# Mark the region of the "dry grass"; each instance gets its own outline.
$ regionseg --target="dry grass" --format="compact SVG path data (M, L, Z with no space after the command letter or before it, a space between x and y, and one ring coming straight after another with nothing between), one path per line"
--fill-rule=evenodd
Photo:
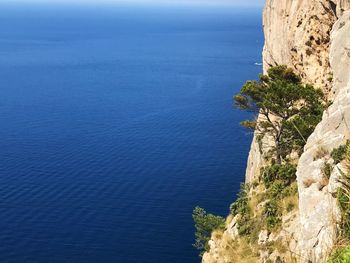
M315 183L315 182L312 178L308 178L304 180L303 179L303 184L305 187L306 188L310 187L311 185Z
M256 247L252 247L245 238L240 238L235 240L229 239L223 240L226 244L225 249L226 247L225 256L228 259L230 259L226 262L236 263L234 262L247 263L255 263L259 262L259 255Z
M252 195L248 203L248 204L250 208L252 212L253 210L254 216L259 216L261 213L258 208L259 208L259 204L266 200L266 194L264 193L257 193L259 194Z
M255 263L260 262L260 250L266 250L271 252L277 251L289 262L293 263L292 254L289 250L288 243L287 241L278 240L264 245L258 245L258 237L261 231L262 230L266 229L266 219L263 214L264 203L269 197L264 185L260 183L255 183L250 192L248 204L252 212L253 219L249 223L251 227L250 232L248 236L239 236L234 239L228 234L217 231L213 232L213 238L219 241L219 247L216 252L222 261L219 262L232 263ZM285 197L278 201L281 208L282 216L295 212L298 208L298 201L297 184L295 181L290 187L290 191L286 192ZM230 214L226 220L226 226L228 226L232 221L234 217ZM288 221L295 219L292 216ZM289 224L288 222L284 222L285 224ZM277 233L280 230L276 229Z
M214 230L212 233L212 237L217 240L218 240L222 239L223 235L223 231L221 230Z
M297 194L295 194L284 198L281 202L281 205L283 209L283 214L288 213L289 213L298 209L298 207L299 199Z
M320 146L316 151L314 154L314 157L313 155L314 160L316 160L326 157L328 154L329 156L329 153L324 147Z
M275 240L277 241L273 241L266 244L264 249L269 251L271 253L276 250L277 250L279 254L285 254L289 251L285 244L284 244L282 240Z

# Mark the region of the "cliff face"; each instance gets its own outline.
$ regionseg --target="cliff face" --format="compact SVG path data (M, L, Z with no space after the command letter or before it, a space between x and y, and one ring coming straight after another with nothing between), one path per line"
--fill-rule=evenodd
M338 186L339 169L334 168L329 179L324 176L322 168L326 162L332 162L330 152L350 138L350 10L350 0L266 0L263 19L265 38L265 44L263 52L264 72L271 66L285 64L292 68L301 75L304 81L324 90L328 97L333 103L325 112L322 120L309 138L299 161L297 171L297 177L299 197L299 209L296 214L291 215L286 219L289 223L283 225L283 231L278 235L293 241L288 243L289 249L299 262L305 263L312 262L319 263L326 262L329 254L337 239L339 216L335 194ZM227 248L228 244L227 240L237 238L234 218L228 225L227 229L223 234L223 238L213 238L210 242L210 251L204 255L203 262L244 262L232 257ZM248 161L246 175L246 182L253 182L259 174L260 169L264 162L256 138L253 139ZM259 237L259 242L271 239L262 231ZM262 251L259 258L248 262L266 262ZM277 236L271 238L277 241Z
M265 68L280 64L284 64L293 68L302 76L305 81L321 87L329 88L329 81L327 81L327 77L330 73L328 56L330 39L330 32L333 24L336 19L336 8L334 3L329 1L305 0L286 0L282 1L268 0L265 5L264 16L265 48L263 52L264 64Z
M350 12L347 10L335 24L331 36L330 59L330 63L334 81L332 91L334 94L334 102L324 114L323 118L309 139L305 147L304 152L300 159L297 172L299 195L300 223L299 246L299 250L303 260L300 262L307 262L308 259L314 262L324 262L337 239L337 226L336 222L339 221L336 196L337 182L339 176L339 169L335 168L329 180L326 180L322 172L322 168L325 162L329 161L331 151L335 148L346 142L350 137L350 34ZM320 152L324 153L320 156Z
M330 33L335 22L341 15L343 11L349 8L350 2L347 0L282 0L278 1L274 0L267 0L264 12L264 22L265 44L263 55L264 65L265 69L271 66L285 64L295 69L303 78L306 83L312 84L326 91L331 90L331 81L330 83L331 72L329 62Z
M302 77L304 82L309 83L323 90L328 94L329 98L333 97L332 90L332 71L330 65L330 33L334 24L344 11L350 8L350 0L337 0L332 1L326 0L266 0L263 16L263 21L265 41L263 52L263 63L265 72L270 67L278 65L287 65L295 70ZM249 182L253 179L262 163L262 157L254 137L249 155L246 173L246 181Z
M324 90L328 94L328 98L334 101L332 106L325 112L322 120L308 140L299 162L297 173L299 197L299 211L298 228L294 230L298 245L296 252L299 256L299 262L325 262L337 238L337 223L339 219L335 195L337 186L338 169L334 169L329 181L325 179L322 170L323 164L329 160L331 151L349 139L350 109L349 85L350 75L350 28L349 13L344 11L350 8L350 0L335 1L319 0L290 0L282 1L268 0L265 7L264 14L265 47L263 53L264 69L279 64L285 64L293 68L302 76L304 81ZM257 163L261 163L260 155L256 155ZM318 156L320 152L324 152L323 156ZM256 151L253 146L252 155Z

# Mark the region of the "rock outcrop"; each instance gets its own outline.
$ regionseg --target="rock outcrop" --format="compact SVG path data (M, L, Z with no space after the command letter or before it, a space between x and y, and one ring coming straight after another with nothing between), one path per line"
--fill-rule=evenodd
M297 172L299 193L299 228L295 229L294 235L297 237L298 247L295 252L298 256L300 262L324 262L337 239L337 220L339 220L335 195L337 184L338 169L334 169L329 182L323 177L322 168L332 150L345 142L350 136L350 23L349 16L350 0L337 1L313 0L280 1L268 0L264 12L264 21L265 43L263 54L264 70L274 65L285 64L293 68L302 76L304 81L312 84L326 92L330 100L334 100L333 104L324 114L323 119L309 139L299 163ZM247 167L246 177L247 181L252 181L263 161L260 154L257 150L257 145L254 138ZM317 159L317 155L323 151L328 154Z
M329 64L330 33L333 25L341 14L349 5L349 1L309 0L267 0L263 15L264 19L265 46L263 53L263 60L265 69L272 66L284 64L293 68L302 76L304 81L312 84L327 91L331 90L331 72Z
M263 53L264 71L272 66L284 64L289 66L302 76L303 81L323 90L332 104L325 112L321 121L309 138L298 163L297 176L299 199L299 211L293 217L286 228L287 234L282 231L280 235L286 239L293 239L289 246L290 250L300 263L325 263L337 239L339 216L335 192L338 186L337 179L339 175L339 165L334 168L330 178L325 178L322 168L326 162L332 162L330 152L350 138L350 10L350 0L266 0L263 18L265 41ZM223 234L224 238L213 238L210 244L211 250L203 256L203 263L220 262L240 262L238 258L232 260L228 254L224 256L227 249L227 240L236 238L235 221L232 221L228 228ZM263 154L264 149L259 148L258 141L255 135L253 140L248 160L246 175L246 182L253 182L258 175L261 167L264 163ZM259 242L267 242L277 238L268 236L262 228L259 238ZM261 250L260 257L256 262L265 262L267 258L265 252Z
M339 0L335 1L323 0L266 0L263 16L263 22L265 39L265 43L263 51L263 64L265 73L269 67L279 65L287 65L295 70L302 77L304 82L309 83L325 91L331 99L333 97L332 86L333 74L330 67L330 35L333 25L341 14L346 10L350 8L350 0ZM253 180L263 161L257 142L256 136L254 136L247 164L246 177L247 182Z
M339 175L339 169L334 169L329 181L324 179L325 175L322 172L322 168L325 162L330 158L330 154L333 149L345 143L347 139L350 139L350 11L347 11L334 25L331 35L330 63L333 73L334 83L333 90L335 99L333 103L325 113L322 120L316 128L314 132L309 138L299 162L297 173L299 194L300 224L299 245L299 249L301 256L301 262L324 262L336 241L337 235L337 222L339 218L336 199L337 179Z

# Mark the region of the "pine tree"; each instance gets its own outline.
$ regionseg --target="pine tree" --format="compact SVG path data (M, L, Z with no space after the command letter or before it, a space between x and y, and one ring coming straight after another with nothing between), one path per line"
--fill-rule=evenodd
M312 86L301 82L301 78L290 69L285 66L277 66L269 69L267 75L260 75L259 81L247 81L238 94L234 98L236 106L242 109L259 113L263 116L258 122L255 120L247 120L240 123L244 127L257 130L263 136L267 135L274 139L274 147L272 150L275 156L275 161L280 164L286 156L294 150L300 150L304 145L317 124L321 120L324 107L323 98L323 94L321 90L316 89Z

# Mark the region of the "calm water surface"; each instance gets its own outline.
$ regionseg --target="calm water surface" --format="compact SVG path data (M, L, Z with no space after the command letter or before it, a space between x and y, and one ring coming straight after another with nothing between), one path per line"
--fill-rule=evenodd
M232 108L232 96L246 79L254 78L262 70L254 62L260 62L263 41L259 10L230 9L130 7L122 6L106 8L11 6L0 7L0 208L0 262L112 262L131 263L200 262L196 251L192 247L194 230L191 215L194 206L199 205L211 212L225 216L243 178L251 136L237 124L248 115Z

